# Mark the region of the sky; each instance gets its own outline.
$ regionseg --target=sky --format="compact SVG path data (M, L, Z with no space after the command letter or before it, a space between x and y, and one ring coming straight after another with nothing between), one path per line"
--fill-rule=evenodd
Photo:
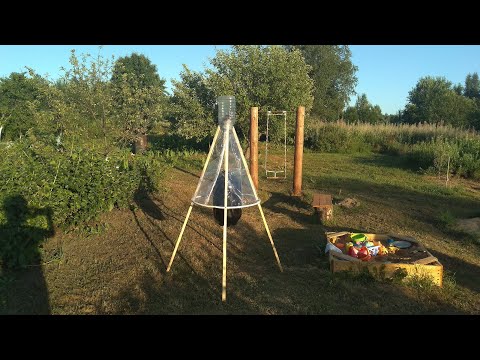
M407 101L408 92L412 89L420 78L426 76L443 76L454 83L464 83L467 73L480 72L480 46L466 45L358 45L351 45L352 61L358 68L357 76L358 80L356 90L358 94L365 93L372 104L379 105L384 113L395 113L404 108ZM187 64L190 69L200 71L209 64L209 59L215 55L216 49L228 49L229 46L197 45L107 45L101 49L102 55L109 57L113 54L116 58L135 52L144 54L155 64L161 77L167 80L167 90L171 91L171 79L178 79L183 64ZM76 49L77 53L89 53L95 56L99 51L98 45L0 45L0 77L8 76L12 72L23 71L27 65L42 75L48 74L53 79L60 77L60 66L67 67L71 49ZM352 97L350 104L355 103L356 97Z

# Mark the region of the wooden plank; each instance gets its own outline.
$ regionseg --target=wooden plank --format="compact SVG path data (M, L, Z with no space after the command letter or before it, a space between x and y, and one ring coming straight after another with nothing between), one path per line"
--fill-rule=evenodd
M438 259L436 257L432 256L428 256L428 257L416 260L415 262L414 260L414 264L429 264L434 262L438 262Z
M353 262L362 262L362 261L358 259L348 255L341 253L333 251L329 251L330 257L335 257Z
M326 234L327 238L336 237L338 237L349 234L351 233L347 231L342 231L344 232L327 232Z
M382 278L392 278L402 268L406 273L406 277L417 276L425 276L430 277L435 284L441 287L443 284L443 266L439 263L436 265L414 264L394 263L365 262L354 262L339 260L332 257L331 260L331 272L347 271L351 271L357 274L366 268L372 275L381 277Z
M326 206L327 205L332 206L332 195L330 194L316 193L315 192L313 196L312 207Z

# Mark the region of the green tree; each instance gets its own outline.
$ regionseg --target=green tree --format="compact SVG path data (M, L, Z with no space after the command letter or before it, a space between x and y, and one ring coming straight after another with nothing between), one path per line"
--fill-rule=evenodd
M71 130L77 132L83 132L89 136L94 137L100 136L105 138L111 129L111 122L113 110L113 103L112 92L110 81L113 59L104 58L99 52L98 57L94 57L89 54L81 54L79 58L74 50L71 50L70 60L70 68L60 68L64 73L63 78L58 81L52 89L56 94L50 94L51 105L52 111L58 111L57 116L65 116L67 111L70 122L76 130ZM59 109L66 105L70 108L68 109ZM64 97L63 101L59 101L62 95Z
M366 94L363 94L359 96L358 95L355 105L351 107L348 107L345 111L344 118L347 123L361 122L366 123L376 124L380 123L385 122L385 117L382 113L380 106L376 105L372 105L368 100Z
M161 120L165 113L167 106L168 99L165 90L165 80L160 78L156 67L145 55L134 53L129 56L118 58L114 65L111 78L113 89L113 94L115 105L115 121L120 130L120 138L125 143L133 142L143 135L147 134L157 121Z
M475 101L457 94L452 87L452 83L443 77L431 77L427 76L419 80L414 88L409 92L408 101L404 114L404 118L406 122L411 123L425 122L436 123L442 122L446 124L451 124L455 126L469 126L471 115L475 108Z
M40 98L39 88L47 81L38 75L28 77L26 72L20 73L13 72L8 77L0 79L0 126L4 126L2 137L10 139L16 139L22 134L24 135L30 128L35 127L35 115L31 105Z
M175 132L181 135L187 139L194 139L200 143L203 139L212 135L215 129L215 124L214 120L216 116L214 109L216 100L214 91L208 87L205 75L201 73L192 71L185 65L183 65L183 70L180 74L180 81L173 80L173 95L171 99L171 106L169 119Z
M475 72L472 74L467 74L465 82L464 95L469 98L474 99L480 99L480 83L478 74Z
M165 80L159 77L156 65L151 63L151 61L145 55L136 53L135 52L128 56L118 58L115 63L112 73L112 83L115 85L123 81L123 76L125 73L132 74L131 81L131 85L133 85L142 88L154 86L159 87L163 90L165 90Z
M134 142L151 130L155 123L161 119L165 112L166 101L166 97L162 88L157 86L143 86L134 74L124 73L113 89L115 102L114 119L119 139L124 146Z
M288 110L291 117L288 130L292 135L294 127L293 114L298 105L304 105L308 114L313 104L313 82L308 74L311 69L305 62L301 52L296 49L290 52L280 46L256 46L233 46L231 51L219 50L211 61L212 67L206 70L206 75L205 83L215 96L224 95L235 95L237 107L237 130L246 137L249 127L249 115L250 107L257 106L264 110ZM275 139L275 130L272 128L272 139Z
M455 85L453 88L453 89L457 95L463 95L464 93L464 89L463 85L459 83L460 84Z
M318 116L323 120L332 121L339 119L344 109L350 100L350 96L355 94L355 89L357 82L357 78L355 74L358 69L351 61L351 52L348 45L300 45L287 48L296 48L300 50L305 58L305 62L311 66L310 76L314 81L314 100L312 110L312 114Z

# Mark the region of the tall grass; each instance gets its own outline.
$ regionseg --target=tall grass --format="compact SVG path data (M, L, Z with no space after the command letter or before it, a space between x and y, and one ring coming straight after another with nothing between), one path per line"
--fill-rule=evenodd
M466 177L480 179L480 134L474 130L456 128L449 125L420 123L411 125L407 124L347 124L341 121L331 123L307 121L305 136L305 146L315 151L349 153L374 152L405 156L412 168L438 173L445 173L449 167L451 173Z

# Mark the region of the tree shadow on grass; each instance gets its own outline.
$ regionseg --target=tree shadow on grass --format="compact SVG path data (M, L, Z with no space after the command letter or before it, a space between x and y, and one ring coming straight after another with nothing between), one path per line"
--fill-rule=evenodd
M48 292L42 268L41 246L44 241L55 234L52 219L52 210L48 208L41 209L29 208L24 197L19 195L6 197L2 205L8 222L0 227L0 258L1 264L0 285L0 313L15 314L51 314ZM27 219L42 216L46 218L48 229L27 225Z
M343 178L327 175L322 175L317 181L325 189L332 192L342 189L348 189L349 194L355 196L361 196L368 203L373 206L377 203L403 210L408 215L413 217L418 220L437 226L438 224L438 215L442 210L447 209L458 217L466 217L476 209L480 209L480 201L475 199L452 195L442 195L423 192L419 190L405 188L397 185L385 184L380 184L360 179Z
M141 187L139 187L134 194L134 201L141 210L149 216L157 220L163 220L165 219L160 209L151 198L147 190Z
M272 192L270 197L266 201L262 203L262 207L263 207L275 213L282 214L287 216L296 222L303 224L312 224L317 223L317 218L314 213L313 209L310 204L307 203L300 198L291 196L278 192Z
M197 174L191 172L185 169L181 168L177 166L174 166L172 167L182 172L195 177L198 178L199 178L201 177Z
M444 272L447 270L454 273L454 277L457 284L464 287L469 289L474 292L480 294L480 283L479 279L480 271L480 267L476 265L467 262L454 256L437 251L432 250L428 250L437 258L444 268Z
M414 172L419 169L405 156L399 155L375 154L370 154L367 156L356 156L352 158L354 163L365 165L377 166L389 168L396 168L409 171Z

